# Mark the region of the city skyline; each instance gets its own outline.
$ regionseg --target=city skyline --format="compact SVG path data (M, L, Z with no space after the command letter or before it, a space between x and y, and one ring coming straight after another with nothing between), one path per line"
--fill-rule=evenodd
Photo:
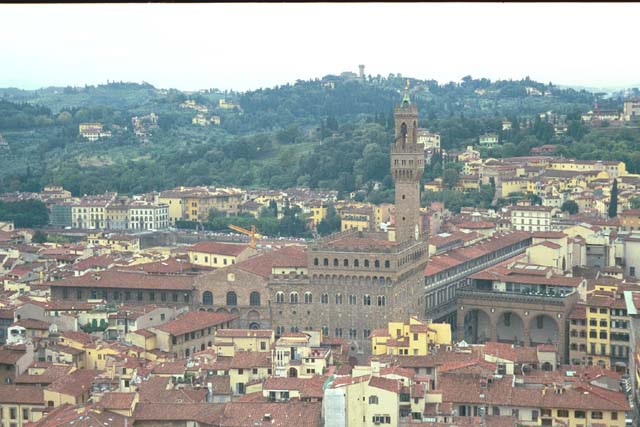
M6 65L0 75L0 86L33 89L50 86L83 86L113 81L148 82L157 87L193 90L210 88L248 90L274 86L346 71L357 72L358 64L366 64L365 74L386 76L392 72L422 79L434 79L441 83L460 80L464 76L519 80L527 76L540 82L597 88L630 87L639 83L634 73L640 63L622 43L611 43L609 37L632 24L640 6L636 4L454 4L214 4L28 5L3 5L0 9L0 37L13 42L0 47Z

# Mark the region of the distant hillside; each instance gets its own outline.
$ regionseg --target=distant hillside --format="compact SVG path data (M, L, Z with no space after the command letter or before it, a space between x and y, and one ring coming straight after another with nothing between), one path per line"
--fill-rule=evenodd
M75 194L94 193L109 190L130 193L158 190L179 185L199 185L203 184L278 187L304 185L350 191L362 190L365 198L390 200L391 182L388 169L388 153L391 136L393 107L401 98L406 78L368 77L364 80L327 76L318 79L242 93L221 91L214 89L192 93L154 88L150 84L119 83L73 88L47 88L36 90L0 89L0 132L10 147L0 152L0 183L5 190L36 190L49 183L62 184ZM580 113L592 109L594 94L523 79L519 81L493 81L468 77L458 84L409 79L411 95L421 112L420 126L440 133L445 149L462 148L477 141L478 135L487 132L502 132L502 120L507 118L516 124L532 121L541 113L550 111L579 121ZM571 144L586 133L576 126L570 135L558 139L541 124L534 129L502 134L503 142L514 145L508 152L524 152L534 146L550 143ZM112 137L90 142L79 136L78 125L86 122L100 122ZM158 115L157 128L146 129L143 136L135 135L132 116L143 117L151 113ZM200 126L191 122L199 111L208 125ZM621 100L611 99L602 108L618 108ZM187 100L201 110L179 106ZM210 122L213 115L220 118L220 126ZM434 176L439 172L435 166L426 176ZM371 190L377 181L379 190Z

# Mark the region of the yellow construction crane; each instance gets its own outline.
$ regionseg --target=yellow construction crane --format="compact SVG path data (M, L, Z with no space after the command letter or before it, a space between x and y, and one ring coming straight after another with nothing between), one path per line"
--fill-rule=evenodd
M232 224L227 227L238 232L249 236L250 238L249 246L255 249L257 244L257 240L263 236L256 232L256 228L255 225L251 225L251 230L246 229Z

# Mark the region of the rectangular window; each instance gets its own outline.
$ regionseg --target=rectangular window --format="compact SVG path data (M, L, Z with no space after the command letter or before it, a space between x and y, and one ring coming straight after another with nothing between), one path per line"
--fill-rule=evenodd
M568 410L560 409L557 412L557 416L560 418L568 418L569 416Z
M29 419L29 409L25 408L22 411L23 419L24 421L28 421Z
M151 301L155 301L155 292L151 291L150 293L149 291L149 300Z
M137 299L138 301L142 301L143 299L143 293L142 291L138 291L137 294Z
M161 301L166 302L167 300L167 296L166 292L161 292Z
M599 419L599 420L603 419L603 412L599 411L592 411L591 417L593 418L591 419Z
M178 302L178 295L177 293L173 293L172 296L173 303L174 302Z
M584 419L585 417L585 411L580 410L576 410L574 413L574 417L580 419Z
M131 298L131 292L129 291L125 291L125 300L130 300Z
M10 418L11 420L15 420L17 417L17 409L15 408L10 408Z

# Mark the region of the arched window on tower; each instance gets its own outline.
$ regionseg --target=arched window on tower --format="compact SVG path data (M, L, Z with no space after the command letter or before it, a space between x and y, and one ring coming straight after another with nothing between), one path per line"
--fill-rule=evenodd
M407 136L407 127L406 123L402 122L400 131L402 139L402 143L403 145L406 144Z

